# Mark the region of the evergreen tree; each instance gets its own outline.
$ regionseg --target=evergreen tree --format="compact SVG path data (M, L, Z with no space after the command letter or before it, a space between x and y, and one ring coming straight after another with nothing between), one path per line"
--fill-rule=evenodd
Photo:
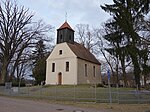
M36 44L35 50L33 52L33 57L32 55L33 63L34 64L36 64L38 61L40 59L44 57L45 57L46 51L47 53L45 45L43 41L44 40L39 40Z
M41 58L37 61L35 66L32 71L33 75L34 79L35 77L36 84L41 84L42 81L45 81L46 77L46 61L47 57L43 57Z
M115 22L114 20L110 20L112 21L108 21L107 24L106 22L104 28L106 32L106 36L105 34L104 39L108 41L110 43L108 47L104 49L108 52L108 53L116 57L116 59L119 59L121 64L122 72L122 74L125 86L127 86L126 72L125 69L126 69L125 62L126 56L127 58L126 52L127 52L125 47L126 45L125 40L124 42L124 38L125 38L123 33L120 30L118 26ZM119 77L117 74L117 83L119 83Z
M113 22L109 23L109 25L112 25L117 31L113 32L115 33L110 33L111 42L112 41L116 42L119 44L117 45L124 43L124 45L123 46L126 52L126 55L131 58L134 68L135 81L139 88L140 88L140 78L141 68L140 61L143 57L140 54L141 51L145 49L143 49L141 50L142 41L143 41L142 37L139 35L140 27L139 23L144 20L144 15L148 13L150 1L148 0L113 0L114 4L110 5L101 6L102 9L109 13L113 16ZM116 52L118 55L122 57L120 53L121 52ZM112 37L116 37L119 41L117 42L115 38ZM121 51L123 50L121 49L120 49Z
M36 48L33 53L33 61L34 59L33 64L35 65L32 71L33 75L34 79L35 77L36 83L37 84L41 84L42 81L45 81L46 75L46 65L47 53L48 55L44 42L43 44L43 40L39 40L36 45Z

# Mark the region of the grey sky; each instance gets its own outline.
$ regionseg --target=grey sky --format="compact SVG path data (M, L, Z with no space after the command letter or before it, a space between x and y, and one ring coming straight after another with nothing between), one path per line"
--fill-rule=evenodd
M37 20L42 19L47 23L53 26L57 29L58 28L64 23L65 19L65 14L67 11L67 19L69 24L74 28L76 24L80 24L80 23L84 24L88 24L93 27L97 27L101 25L102 22L106 21L109 17L109 15L100 8L100 5L102 5L105 3L112 3L112 0L18 0L18 3L25 6L25 7L30 9L30 11L35 13L35 16Z

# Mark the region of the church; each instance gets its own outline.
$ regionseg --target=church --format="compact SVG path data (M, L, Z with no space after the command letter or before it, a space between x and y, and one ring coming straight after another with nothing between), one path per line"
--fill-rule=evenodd
M65 23L58 29L57 30L57 43L53 50L47 59L46 66L46 84L53 85L71 85L76 84L74 85L81 84L96 84L101 83L101 65L100 63L91 52L82 45L74 41L74 31L70 26L66 20Z

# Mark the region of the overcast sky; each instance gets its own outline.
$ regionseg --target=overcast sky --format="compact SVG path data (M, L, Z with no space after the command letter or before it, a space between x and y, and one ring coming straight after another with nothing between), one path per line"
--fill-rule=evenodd
M35 17L37 20L41 19L48 24L49 24L55 27L55 29L59 28L64 22L66 13L67 11L67 20L73 29L74 28L76 24L88 24L93 27L97 27L101 25L101 23L106 21L109 17L109 15L100 8L100 5L108 4L112 3L112 0L18 0L18 2L19 4L24 6L30 10L32 12L34 12L35 16Z

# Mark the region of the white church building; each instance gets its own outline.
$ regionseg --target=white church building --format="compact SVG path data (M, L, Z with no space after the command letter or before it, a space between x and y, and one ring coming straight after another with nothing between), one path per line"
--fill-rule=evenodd
M100 63L90 51L83 46L78 43L74 41L74 31L66 21L58 30L57 28L57 43L53 50L47 59L46 72L46 84L54 85L58 84L61 85L86 84L90 84L101 83L101 65Z

